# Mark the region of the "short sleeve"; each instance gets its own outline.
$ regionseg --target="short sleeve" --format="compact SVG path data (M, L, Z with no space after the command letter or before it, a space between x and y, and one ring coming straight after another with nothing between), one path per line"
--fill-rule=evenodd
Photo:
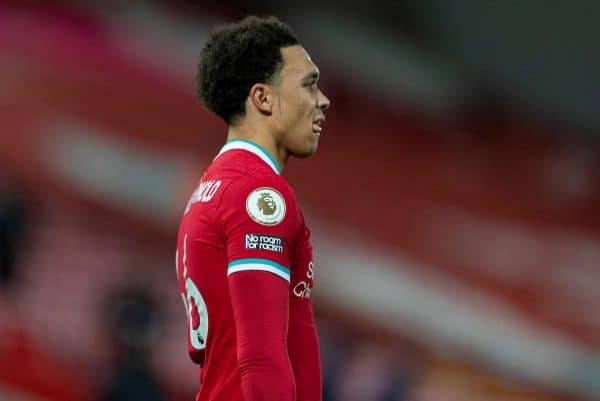
M227 276L243 271L265 271L275 274L290 283L291 256L292 252L291 248L299 229L299 218L294 195L282 178L272 179L260 179L253 177L243 177L231 183L226 190L221 200L221 228L225 239L227 251Z

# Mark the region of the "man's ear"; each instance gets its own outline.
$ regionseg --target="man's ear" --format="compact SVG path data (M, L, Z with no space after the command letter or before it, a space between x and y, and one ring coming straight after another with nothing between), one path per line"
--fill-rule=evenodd
M270 115L272 113L274 94L271 86L261 83L257 83L252 86L249 93L249 98L252 104L259 112Z

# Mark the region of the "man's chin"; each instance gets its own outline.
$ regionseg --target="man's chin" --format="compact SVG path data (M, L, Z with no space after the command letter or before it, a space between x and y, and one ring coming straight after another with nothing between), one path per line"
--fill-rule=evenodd
M311 145L306 149L302 152L295 152L291 153L292 156L298 158L306 158L310 157L315 154L318 146L316 143L313 145Z

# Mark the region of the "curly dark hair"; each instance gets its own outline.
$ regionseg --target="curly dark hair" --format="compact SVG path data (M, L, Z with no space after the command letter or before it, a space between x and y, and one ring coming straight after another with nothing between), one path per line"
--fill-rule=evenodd
M222 118L228 125L245 115L245 102L251 87L256 83L274 83L282 67L282 59L281 48L299 44L297 37L290 27L275 17L263 17L249 16L236 23L226 24L215 28L201 52L197 75L197 88L199 97L209 109Z

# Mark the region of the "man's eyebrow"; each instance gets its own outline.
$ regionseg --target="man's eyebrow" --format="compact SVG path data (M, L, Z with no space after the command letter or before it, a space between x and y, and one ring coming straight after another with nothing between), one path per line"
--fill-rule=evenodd
M304 76L303 81L315 80L315 79L319 78L320 74L318 70L313 70L306 75Z

